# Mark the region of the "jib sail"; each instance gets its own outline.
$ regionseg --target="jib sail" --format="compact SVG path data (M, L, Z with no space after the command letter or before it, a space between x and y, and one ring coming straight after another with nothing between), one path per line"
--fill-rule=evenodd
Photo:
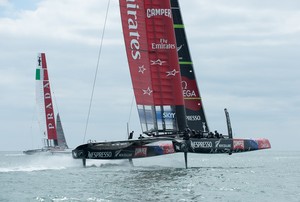
M61 115L57 114L56 119L57 135L57 139L58 145L59 147L64 149L68 149L68 147L64 133L61 121L60 116Z

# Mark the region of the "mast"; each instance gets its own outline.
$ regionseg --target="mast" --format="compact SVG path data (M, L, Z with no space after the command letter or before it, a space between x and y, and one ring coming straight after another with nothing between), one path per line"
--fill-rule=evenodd
M173 20L176 38L177 47L180 69L182 82L182 86L185 106L186 116L188 127L192 130L205 132L209 132L209 128L207 122L202 101L199 90L197 85L196 78L191 57L186 36L183 22L178 1L179 0L170 0L171 4Z
M40 127L44 135L46 140L45 142L45 146L56 146L58 145L57 138L56 126L55 122L55 118L52 101L50 85L47 67L45 53L39 53L37 59L36 80L36 84L37 94L36 92L37 100L38 105L39 103L40 113Z
M173 22L172 17L170 1L154 0L120 0L120 8L125 45L133 87L140 120L143 132L148 133L153 133L156 135L163 135L175 133L182 131L187 127L180 73Z

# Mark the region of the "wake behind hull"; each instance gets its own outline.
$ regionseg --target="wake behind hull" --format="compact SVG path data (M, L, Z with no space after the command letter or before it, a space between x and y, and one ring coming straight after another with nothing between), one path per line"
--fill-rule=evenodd
M271 148L270 142L266 139L258 139L254 140L250 139L231 139L227 138L223 139L195 139L185 140L172 138L168 138L168 140L156 139L134 140L114 142L104 142L92 143L81 145L72 151L73 158L78 159L105 159L109 160L118 159L128 159L148 157L170 154L178 152L199 153L205 154L232 153L237 153Z
M69 154L67 155L71 154L72 151L70 149L54 148L43 148L41 149L35 149L23 151L24 154L29 155L45 155L62 154Z
M31 149L33 150L29 150L23 151L23 153L29 155L44 154L49 150L46 149Z

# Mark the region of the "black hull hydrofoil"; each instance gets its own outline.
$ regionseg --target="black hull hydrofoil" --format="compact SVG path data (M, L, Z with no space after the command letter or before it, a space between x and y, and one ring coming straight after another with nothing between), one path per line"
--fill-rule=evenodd
M196 138L191 138L187 140L180 138L167 138L162 137L160 138L146 138L138 140L117 141L89 143L81 145L72 151L73 158L78 159L83 159L84 164L85 166L86 159L100 159L105 160L128 159L151 157L182 152L190 153L213 154L222 154L226 153L230 154L264 149L268 149L271 147L269 141L266 139L243 139L221 138L204 138L200 139Z

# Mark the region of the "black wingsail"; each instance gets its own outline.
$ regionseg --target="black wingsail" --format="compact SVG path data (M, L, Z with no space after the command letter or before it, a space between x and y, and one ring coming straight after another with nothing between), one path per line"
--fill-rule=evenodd
M171 6L177 46L177 49L181 74L183 91L188 127L192 130L204 132L209 132L209 129L204 111L204 109L201 98L198 88L192 61L190 54L185 32L183 21L182 19L179 5L178 0L171 0Z

